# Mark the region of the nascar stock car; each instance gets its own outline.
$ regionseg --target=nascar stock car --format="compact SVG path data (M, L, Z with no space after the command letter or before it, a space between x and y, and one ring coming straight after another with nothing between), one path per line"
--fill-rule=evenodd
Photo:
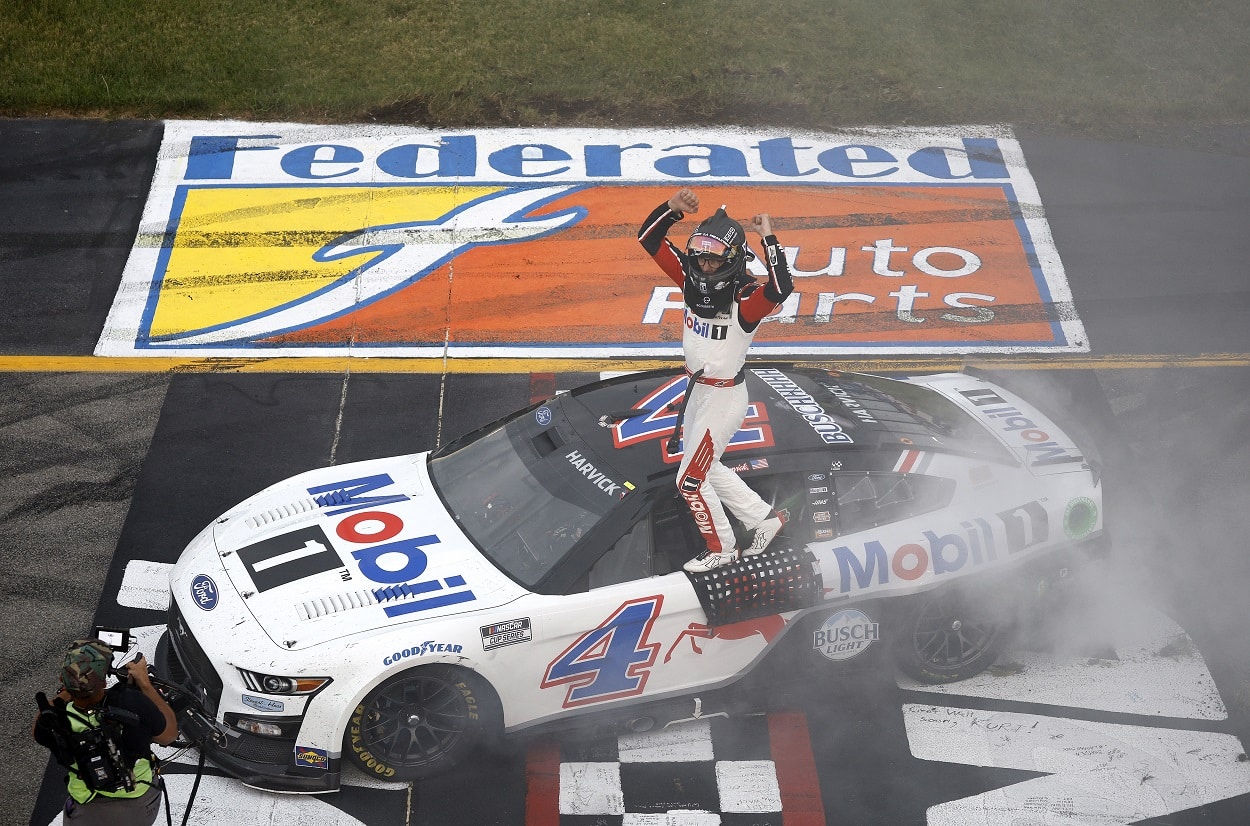
M160 667L196 699L206 752L215 763L255 787L316 793L338 788L344 758L374 777L400 781L428 776L458 763L484 739L591 712L630 711L652 701L682 701L736 683L786 639L841 667L870 648L889 652L913 678L934 683L966 678L989 667L999 654L1009 619L995 607L1016 599L1004 578L1038 587L1104 546L1099 464L1041 410L998 384L965 372L893 378L782 365L748 365L749 412L722 459L788 519L766 552L705 573L687 574L681 565L703 547L696 522L674 483L680 452L668 452L688 376L680 369L628 374L562 393L432 451L309 471L265 489L223 514L191 541L171 572L171 613Z

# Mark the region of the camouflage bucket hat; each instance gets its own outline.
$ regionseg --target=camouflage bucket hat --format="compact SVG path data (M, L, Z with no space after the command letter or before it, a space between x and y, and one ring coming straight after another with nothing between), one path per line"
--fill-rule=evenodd
M112 649L100 640L75 640L65 656L61 679L63 686L72 694L79 696L87 696L105 688L108 672L112 665L113 655Z

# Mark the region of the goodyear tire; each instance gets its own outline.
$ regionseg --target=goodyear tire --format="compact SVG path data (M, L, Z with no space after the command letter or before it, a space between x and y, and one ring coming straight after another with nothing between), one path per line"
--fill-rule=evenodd
M997 660L1006 638L1006 623L972 595L958 589L940 588L908 601L899 613L896 629L895 658L901 670L918 681L931 684L949 683L969 678L984 671Z
M346 730L344 754L367 774L382 780L414 781L440 773L460 763L482 743L499 731L502 717L496 697L486 681L472 671L451 666L433 665L413 669L395 676L375 688L354 710Z

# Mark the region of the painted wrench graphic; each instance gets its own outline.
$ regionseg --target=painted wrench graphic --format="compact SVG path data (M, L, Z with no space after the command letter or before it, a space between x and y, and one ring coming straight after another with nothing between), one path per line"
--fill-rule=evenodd
M508 243L542 237L577 223L588 213L584 207L574 207L540 218L524 218L527 213L578 188L574 186L552 186L507 190L472 201L435 221L405 223L370 227L344 235L317 251L312 257L316 262L331 262L358 256L371 256L340 279L318 291L265 312L217 326L161 337L153 342L183 345L238 343L261 339L323 322L359 308L425 277L439 266L475 246Z

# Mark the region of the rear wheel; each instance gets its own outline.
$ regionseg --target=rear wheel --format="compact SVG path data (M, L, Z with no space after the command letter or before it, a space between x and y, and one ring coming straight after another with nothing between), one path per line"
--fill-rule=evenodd
M1006 634L1005 623L967 592L951 588L940 588L913 600L902 611L899 621L895 653L898 664L904 672L918 681L932 684L952 682L969 678L983 671L995 662L1001 652Z
M345 755L370 776L388 780L411 781L438 774L462 762L486 737L493 737L500 729L501 715L494 693L485 681L472 671L451 666L434 665L417 668L395 676L375 688L353 712L345 737Z

